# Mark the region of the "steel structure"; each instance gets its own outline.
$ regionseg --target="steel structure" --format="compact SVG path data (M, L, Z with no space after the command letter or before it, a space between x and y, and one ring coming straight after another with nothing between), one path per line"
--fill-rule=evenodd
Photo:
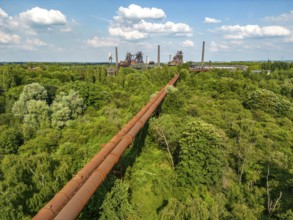
M130 145L137 134L155 111L163 100L166 95L166 88L170 85L174 85L180 76L176 75L170 80L168 84L164 86L158 94L133 117L94 157L45 205L37 214L33 219L38 220L58 219L62 220L66 219L75 219L82 210L96 190L106 177L106 176L112 169L119 160L126 148Z
M181 51L177 51L175 56L174 56L172 61L168 62L169 65L173 66L178 65L183 63L183 52Z
M138 51L135 56L135 59L134 60L138 63L143 63L143 55L141 51Z
M202 52L202 61L201 68L205 67L204 66L204 60L205 46L205 41L203 41Z

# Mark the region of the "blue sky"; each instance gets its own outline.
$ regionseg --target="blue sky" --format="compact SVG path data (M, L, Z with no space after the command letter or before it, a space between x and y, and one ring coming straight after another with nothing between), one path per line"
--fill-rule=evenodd
M126 52L136 53L138 51L143 51L145 61L147 55L149 59L156 61L157 44L161 46L161 60L165 62L169 61L169 55L174 56L177 50L183 50L185 61L200 61L202 41L206 41L206 60L219 61L252 60L293 60L293 0L208 0L204 1L186 0L179 1L171 0L143 0L139 1L97 0L46 0L42 1L32 0L0 0L0 61L42 61L55 62L102 62L107 61L109 52L114 53L116 45L119 49L119 60L124 60Z

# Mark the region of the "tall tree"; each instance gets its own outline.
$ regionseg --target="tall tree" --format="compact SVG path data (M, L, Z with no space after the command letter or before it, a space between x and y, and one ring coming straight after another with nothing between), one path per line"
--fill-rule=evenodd
M129 189L129 185L125 182L121 180L116 180L114 185L111 191L107 194L105 199L101 207L101 215L100 219L102 220L107 219L119 220L120 219L127 219L127 217L134 211L133 207L129 201L130 199Z
M12 110L13 114L23 120L26 114L28 114L28 102L31 100L39 100L46 101L46 100L48 97L46 89L38 83L33 83L25 86L24 85L23 91L20 95L19 99L14 103Z
M45 128L50 126L49 110L49 106L48 105L45 101L39 100L31 100L26 103L27 113L24 117L23 122L23 131L25 138L29 138L36 133L35 132L39 129Z
M84 112L85 106L82 98L80 97L78 92L71 90L70 90L68 96L66 93L62 92L58 95L54 101L51 106L52 114L51 119L52 117L52 126L58 128L62 128L67 125L70 120L75 119Z
M225 158L222 152L223 150L223 137L215 128L215 127L199 119L195 119L188 124L182 134L182 136L179 142L180 144L180 161L177 169L179 178L179 184L183 186L193 187L199 184L204 184L211 185L218 184L222 176Z

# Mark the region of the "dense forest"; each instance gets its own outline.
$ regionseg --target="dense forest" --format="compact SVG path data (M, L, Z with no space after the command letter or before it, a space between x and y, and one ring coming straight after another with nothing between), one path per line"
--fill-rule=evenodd
M244 71L212 70L204 72L190 73L187 64L174 67L163 66L145 70L137 70L130 68L121 68L115 76L107 76L107 66L95 65L30 63L20 64L5 64L0 67L0 219L31 219L65 184L85 164L149 101L152 96L178 72L181 80L175 86L168 89L168 94L160 108L160 114L151 118L121 158L122 167L117 165L94 195L78 219L293 219L293 64L269 61L264 63L253 63L249 66L264 70L258 73L251 72L251 67Z

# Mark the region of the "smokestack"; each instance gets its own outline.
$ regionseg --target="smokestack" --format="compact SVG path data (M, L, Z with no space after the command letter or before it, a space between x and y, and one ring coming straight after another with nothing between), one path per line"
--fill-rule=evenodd
M157 59L158 66L160 66L160 45L158 45L158 59L157 57L158 61Z
M202 52L202 69L204 65L204 59L205 45L205 41L203 41Z
M118 47L115 47L116 57L116 68L118 68Z

